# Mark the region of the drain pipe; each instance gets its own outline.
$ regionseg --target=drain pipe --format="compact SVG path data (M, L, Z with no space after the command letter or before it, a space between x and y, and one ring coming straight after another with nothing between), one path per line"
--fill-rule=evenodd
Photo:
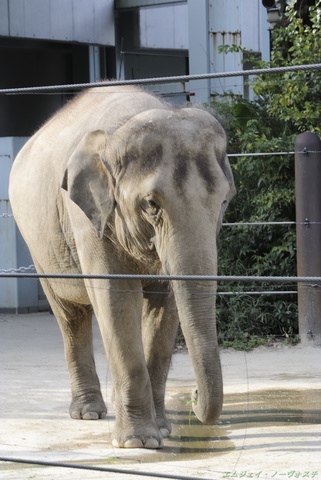
M297 136L295 144L295 176L296 210L297 264L297 274L302 277L309 276L321 277L321 141L315 133L306 132ZM321 283L315 282L314 284L298 283L299 332L302 345L321 346Z

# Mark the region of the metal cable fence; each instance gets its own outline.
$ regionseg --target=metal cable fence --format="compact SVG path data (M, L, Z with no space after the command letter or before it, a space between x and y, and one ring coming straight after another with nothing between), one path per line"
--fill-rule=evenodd
M171 76L150 78L123 80L117 80L88 83L72 84L31 87L15 88L4 88L0 89L0 94L17 94L40 93L46 92L71 90L72 91L90 88L97 88L103 86L137 85L179 82L186 82L192 80L212 79L219 78L253 76L257 75L281 73L289 72L318 70L321 69L321 63L317 64L312 64L291 66L272 68L256 69L226 72L222 72L201 74L189 75Z
M308 287L317 288L321 287L321 277L277 276L183 276L151 275L74 275L29 273L35 269L33 265L24 267L5 269L0 269L0 278L5 279L14 278L37 279L44 278L56 281L93 279L102 280L112 280L116 279L129 280L147 280L170 281L177 283L184 281L231 282L254 283L275 283L279 285L291 285L301 283ZM141 85L174 82L186 82L190 80L209 79L229 77L260 75L264 74L314 70L321 69L321 64L314 64L265 69L248 70L207 74L178 76L104 82L66 85L57 85L38 87L14 88L0 89L0 95L15 95L51 92L72 91L89 88L95 88L103 86L134 85ZM99 467L69 463L40 461L6 457L0 457L0 462L30 463L30 464L114 473L124 475L129 474L133 475L182 480L199 480L199 477L191 477L172 474L168 475L164 474L104 467ZM296 294L296 290L265 291L216 292L212 294L224 296L239 295L275 295ZM224 223L223 227L253 227L267 225L274 226L283 225L294 226L299 224L295 221L281 222L246 222ZM231 158L244 156L251 157L295 154L293 152L264 152L266 153L238 154L228 154ZM0 213L0 219L12 219L13 215L9 213ZM308 225L303 221L301 224Z
M259 282L265 282L270 280L272 282L288 282L295 283L302 281L297 277L291 277L290 281L287 277L266 277L218 276L209 278L201 276L198 280L224 281ZM284 225L293 226L298 225L298 222L293 221L281 222L283 221L263 222L258 221L256 222L223 222L222 227L249 227L269 225L270 226L280 226ZM237 295L267 295L294 294L297 292L292 290L290 291L249 291L237 292L233 291L225 292L217 292L216 295L226 296ZM34 266L30 265L27 267L23 266L18 268L0 269L0 278L3 277L11 278L16 277L22 277L22 273L26 273L29 270L34 270ZM289 151L287 152L258 152L248 153L228 154L229 158L243 157L247 157L292 155L296 152ZM79 279L98 278L94 276L82 275L67 276L69 275L32 274L28 274L27 278L72 279ZM165 280L180 280L176 277L156 276L134 276L126 275L121 278L148 280L154 279ZM10 213L2 213L0 218L10 218L14 216ZM98 277L102 279L120 278L117 276L109 276L107 275ZM187 276L179 279L191 280L196 278ZM92 86L92 84L86 84L87 87ZM20 88L17 93L22 93ZM47 89L51 87L39 87ZM313 153L305 151L301 153ZM4 92L0 89L0 94ZM306 222L300 223L306 225ZM23 93L31 93L27 91ZM314 224L320 222L313 222ZM121 81L119 84L123 84Z
M6 462L44 466L48 467L50 466L59 468L72 469L76 469L86 471L113 473L123 475L130 475L147 477L152 478L160 478L172 480L204 480L204 477L196 477L180 475L174 474L175 473L167 474L158 472L158 473L140 471L132 469L122 469L111 467L102 467L91 465L87 465L79 464L75 463L55 462L36 460L31 460L19 458L0 457L0 462Z
M154 280L158 280L162 281L167 280L187 280L233 282L281 282L292 283L305 282L305 283L314 281L313 286L315 286L317 282L321 281L321 278L307 277L284 277L252 276L213 276L215 277L199 276L195 277L191 276L181 276L183 277L158 275L153 276L149 275L125 275L121 276L113 275L105 275L101 276L89 275L43 274L31 273L25 273L36 268L32 265L15 268L5 269L0 269L0 277L12 278L17 277L29 278L68 279L117 279L121 278L125 279ZM290 226L303 225L320 224L321 222L316 222L276 221L258 221L256 222L223 222L222 227L245 227L268 226L281 226L285 225ZM296 294L296 291L265 291L217 292L216 295L228 296L235 295L265 295ZM228 157L250 157L294 154L296 152L263 152L261 153L250 153L228 154ZM13 218L12 213L1 213L0 219ZM307 150L300 153L312 153Z

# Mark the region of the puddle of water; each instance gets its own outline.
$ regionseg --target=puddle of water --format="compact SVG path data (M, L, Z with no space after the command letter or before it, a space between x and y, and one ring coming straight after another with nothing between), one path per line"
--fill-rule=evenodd
M236 449L233 439L240 438L235 432L242 429L258 428L263 430L257 435L262 439L269 434L269 428L274 426L285 427L301 424L311 425L315 424L321 425L321 388L311 390L283 390L273 391L268 390L238 394L230 394L225 396L224 407L219 421L213 425L205 425L199 422L192 412L190 400L190 392L185 390L171 397L167 405L167 414L172 423L172 435L164 441L164 449L153 451L143 451L137 456L137 449L132 456L129 450L125 457L118 458L121 463L125 460L146 463L205 459L211 456L223 456ZM286 437L286 431L281 429L277 435ZM304 438L304 431L299 435Z
M244 427L244 423L257 427L259 426L264 427L301 424L321 424L321 390L317 389L307 389L305 390L279 390L275 391L269 390L241 394L234 394L226 396L226 400L222 415L223 423L228 417L233 429ZM244 401L243 408L240 398ZM243 411L243 415L239 414Z

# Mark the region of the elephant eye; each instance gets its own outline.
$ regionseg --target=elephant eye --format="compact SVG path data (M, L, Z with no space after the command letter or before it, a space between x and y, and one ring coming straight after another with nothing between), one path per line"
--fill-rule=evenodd
M156 216L158 213L160 209L156 202L150 199L146 199L143 206L143 210L150 216Z

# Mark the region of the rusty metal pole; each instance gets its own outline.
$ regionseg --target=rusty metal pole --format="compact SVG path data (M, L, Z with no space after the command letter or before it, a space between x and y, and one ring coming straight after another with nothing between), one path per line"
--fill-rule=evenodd
M296 203L296 219L297 225L296 229L297 243L297 270L298 276L312 276L321 277L321 141L316 134L308 132L297 136L295 144L295 181ZM312 284L298 283L299 334L303 345L321 346L321 284Z

